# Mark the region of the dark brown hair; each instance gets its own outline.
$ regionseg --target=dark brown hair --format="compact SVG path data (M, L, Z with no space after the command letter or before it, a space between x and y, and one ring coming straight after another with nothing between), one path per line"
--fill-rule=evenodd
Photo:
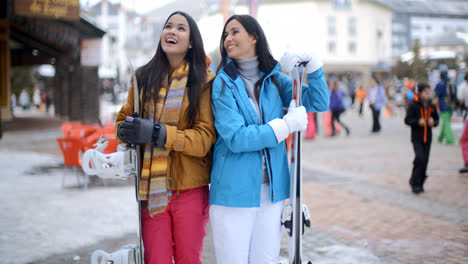
M169 15L164 25L165 26L170 18L174 15L178 14L184 16L187 20L190 30L190 35L189 39L192 46L187 52L184 59L189 63L189 71L187 84L189 103L187 110L187 116L190 123L194 122L196 117L199 112L200 99L202 91L207 87L205 86L207 74L206 56L201 35L197 25L193 18L189 15L180 11L176 11ZM155 88L154 93L148 96L157 96L164 79L169 74L169 62L167 56L162 49L160 38L156 52L156 53L150 61L145 65L137 69L136 74L138 82L143 89L143 105L146 99L148 89Z

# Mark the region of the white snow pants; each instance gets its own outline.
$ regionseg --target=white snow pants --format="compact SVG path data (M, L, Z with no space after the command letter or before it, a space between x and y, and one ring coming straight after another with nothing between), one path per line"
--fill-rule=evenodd
M281 217L284 204L284 201L272 203L269 198L269 184L262 184L261 199L261 204L259 208L244 208L230 207L215 205L210 205L210 220L212 228L216 258L218 264L249 264L278 263L280 249L281 233Z

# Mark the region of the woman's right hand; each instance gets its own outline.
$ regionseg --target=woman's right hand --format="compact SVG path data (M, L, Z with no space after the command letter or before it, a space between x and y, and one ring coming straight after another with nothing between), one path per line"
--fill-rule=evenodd
M268 123L272 128L274 132L277 139L278 143L286 139L289 135L291 133L299 131L303 131L307 129L308 120L306 110L304 106L296 107L296 103L295 100L292 100L287 113L282 119L278 118L272 120Z
M302 106L296 107L296 101L292 100L288 109L288 112L283 118L287 125L289 130L289 133L291 133L299 131L303 131L307 129L308 120L306 110L304 106Z
M118 132L119 137L123 142L136 145L139 144L152 143L153 139L155 135L154 134L159 132L159 125L156 127L152 121L145 119L139 118L135 112L132 116L127 116L125 120L119 125Z

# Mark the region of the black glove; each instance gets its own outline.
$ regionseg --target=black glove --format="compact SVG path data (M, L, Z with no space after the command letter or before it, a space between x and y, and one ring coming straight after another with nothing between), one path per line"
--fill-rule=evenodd
M158 137L160 125L153 122L149 120L136 117L139 116L135 113L131 116L127 116L124 122L119 125L118 132L120 139L126 143L131 144L137 144L154 143Z

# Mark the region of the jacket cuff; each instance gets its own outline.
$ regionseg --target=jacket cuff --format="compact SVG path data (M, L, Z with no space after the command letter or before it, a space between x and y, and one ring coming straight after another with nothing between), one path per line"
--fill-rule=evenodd
M164 126L166 130L166 139L164 147L168 150L183 151L184 151L185 139L185 133L182 131L178 131L176 126L164 125Z
M318 79L323 76L323 67L322 69L321 67L316 70L310 73L307 73L307 78L310 79L314 80Z
M286 123L283 119L276 118L268 123L273 130L277 139L278 144L279 143L286 139L289 135L289 129Z
M160 126L157 137L156 138L153 143L156 147L161 148L163 148L166 142L166 126L161 124L160 125Z
M307 74L315 72L323 66L323 62L321 62L318 58L314 57L306 64L305 69L305 70Z

